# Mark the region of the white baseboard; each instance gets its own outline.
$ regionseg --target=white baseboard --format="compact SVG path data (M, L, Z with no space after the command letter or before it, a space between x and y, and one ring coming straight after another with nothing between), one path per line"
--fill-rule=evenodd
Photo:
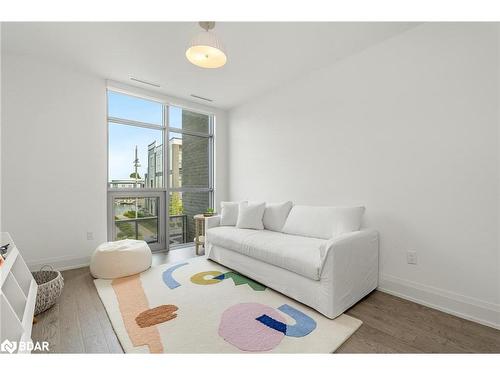
M50 265L56 270L62 271L67 270L90 266L90 256L84 257L78 257L68 256L66 257L60 257L46 258L27 262L28 266L31 271L38 271L42 266L46 265Z
M470 297L410 281L386 274L381 274L379 280L379 285L378 290L412 301L416 303L442 311L450 314L494 328L500 329L500 305L480 300Z

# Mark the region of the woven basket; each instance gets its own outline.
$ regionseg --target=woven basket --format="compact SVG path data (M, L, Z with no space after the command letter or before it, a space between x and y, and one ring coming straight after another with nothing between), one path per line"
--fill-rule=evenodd
M37 315L53 306L61 295L64 284L64 279L59 271L54 271L51 266L44 266L39 270L41 271L32 272L34 278L38 285L38 290L36 300L34 315ZM43 270L47 267L51 270Z

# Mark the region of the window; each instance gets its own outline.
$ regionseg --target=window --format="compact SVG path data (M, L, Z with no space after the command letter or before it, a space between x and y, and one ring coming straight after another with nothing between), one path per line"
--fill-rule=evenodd
M146 128L137 126L132 126L127 124L110 122L108 126L108 165L109 187L114 188L163 188L162 162L163 158L162 146L163 140L163 129Z
M193 242L195 232L194 215L205 212L207 208L213 207L212 152L213 143L212 128L212 116L195 112L171 105L168 109L168 122L169 126L168 141L169 148L168 159L169 215L169 243L173 245ZM184 238L180 236L176 228L182 220L186 220Z
M129 238L146 240L153 250L185 245L194 241L194 215L204 212L213 205L213 115L206 114L113 91L108 91L108 234L110 241Z
M194 112L177 107L171 106L169 109L169 128L176 129L205 134L209 134L210 130L210 117L206 115Z
M148 243L157 243L159 231L159 206L160 202L158 197L140 197L135 196L131 197L114 198L113 203L113 210L115 230L115 239L118 240L129 238L144 240Z
M170 132L169 135L170 156L169 169L169 182L171 187L178 188L184 187L207 188L210 186L209 165L209 138L200 136Z
M163 125L163 106L161 103L136 97L112 91L108 91L108 118L112 119L113 118L122 119L161 126Z

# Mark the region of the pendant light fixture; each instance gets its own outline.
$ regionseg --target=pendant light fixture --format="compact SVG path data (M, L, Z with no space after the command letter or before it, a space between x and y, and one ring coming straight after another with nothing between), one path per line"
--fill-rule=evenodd
M186 57L194 65L204 68L218 68L226 64L227 58L223 46L221 42L214 33L210 31L215 27L215 22L199 22L199 25L205 30L196 35L191 41L190 47L186 50Z

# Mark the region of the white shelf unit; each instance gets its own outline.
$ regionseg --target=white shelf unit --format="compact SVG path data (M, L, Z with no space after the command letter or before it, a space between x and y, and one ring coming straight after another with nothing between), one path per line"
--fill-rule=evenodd
M31 334L37 290L37 285L33 277L12 238L9 233L0 233L0 246L10 243L4 264L0 268L0 343L7 339L17 343L16 353L27 352L19 350L19 342L27 342L31 341Z

